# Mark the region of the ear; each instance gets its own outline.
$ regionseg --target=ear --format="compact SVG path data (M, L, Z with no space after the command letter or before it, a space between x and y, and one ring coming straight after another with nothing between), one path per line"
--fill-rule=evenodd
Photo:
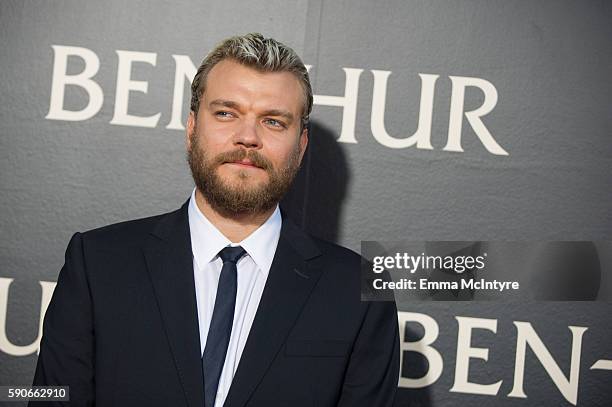
M192 138L193 137L195 133L196 123L196 119L195 115L193 111L190 111L189 114L186 127L186 137L185 142L187 151L190 151Z
M299 144L300 154L299 161L301 165L301 162L308 144L309 138L308 128L306 126L302 131L301 136L300 134Z

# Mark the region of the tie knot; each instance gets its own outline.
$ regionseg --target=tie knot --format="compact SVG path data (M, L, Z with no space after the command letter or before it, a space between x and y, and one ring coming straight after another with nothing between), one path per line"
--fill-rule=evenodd
M229 246L223 249L219 252L219 256L222 260L224 264L228 262L236 264L241 257L246 253L244 249L240 246L233 247Z

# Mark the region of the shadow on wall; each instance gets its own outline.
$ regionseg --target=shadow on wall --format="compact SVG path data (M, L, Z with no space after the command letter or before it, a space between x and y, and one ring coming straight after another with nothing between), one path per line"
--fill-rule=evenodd
M350 176L346 154L340 147L336 140L338 136L332 131L319 123L310 121L309 130L309 144L303 160L301 168L290 190L282 201L281 206L285 214L304 230L313 235L332 242L337 242L340 234L340 222L343 205L350 181Z

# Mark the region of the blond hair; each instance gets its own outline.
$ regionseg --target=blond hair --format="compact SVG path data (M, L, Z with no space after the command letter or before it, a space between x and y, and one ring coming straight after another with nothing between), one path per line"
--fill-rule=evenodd
M242 36L235 36L224 40L213 49L204 59L198 69L191 86L191 110L197 115L201 97L205 91L207 75L215 65L225 59L232 59L239 63L263 72L290 72L299 80L304 92L304 100L301 119L301 126L302 130L307 125L313 102L312 90L308 73L301 59L293 49L271 38L266 38L260 33L250 33Z

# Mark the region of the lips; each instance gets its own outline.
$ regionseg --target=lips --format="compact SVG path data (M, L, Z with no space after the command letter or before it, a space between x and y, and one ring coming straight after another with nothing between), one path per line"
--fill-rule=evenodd
M261 168L249 159L245 159L241 160L238 160L230 161L227 163L234 164L235 164L248 167L257 168Z
M219 154L215 159L216 165L232 164L244 169L251 168L255 168L268 171L272 168L272 165L266 157L256 151L247 151L242 149L235 150Z

